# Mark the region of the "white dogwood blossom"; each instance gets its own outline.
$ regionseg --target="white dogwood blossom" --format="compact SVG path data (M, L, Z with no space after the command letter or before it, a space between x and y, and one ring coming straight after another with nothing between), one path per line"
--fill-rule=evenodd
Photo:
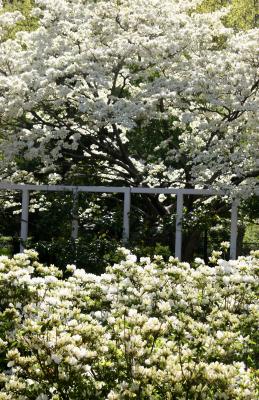
M131 183L154 185L159 184L228 187L233 184L253 184L258 168L258 29L238 33L224 27L220 19L227 11L223 10L212 14L197 14L194 8L200 1L154 0L87 1L81 0L36 0L36 7L33 12L39 19L39 28L31 32L18 32L14 40L3 40L0 46L0 105L1 127L4 138L1 144L8 162L20 153L29 159L40 159L43 168L55 168L60 159L79 160L96 164L105 180L123 179ZM3 14L0 18L0 27L4 26L10 18L10 14ZM145 141L153 141L155 136L155 142L148 152L145 148ZM166 137L161 131L161 125L166 132ZM140 143L140 149L131 148ZM15 13L12 17L14 23L17 18Z

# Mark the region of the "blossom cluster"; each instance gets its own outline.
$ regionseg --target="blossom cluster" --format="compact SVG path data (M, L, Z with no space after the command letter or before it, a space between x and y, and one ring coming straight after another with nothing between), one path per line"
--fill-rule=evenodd
M164 185L181 185L186 179L198 187L212 184L219 187L232 185L233 178L246 181L252 186L256 183L253 177L258 151L258 29L236 33L222 24L221 19L227 10L204 14L195 13L195 8L202 0L115 0L107 1L63 0L36 0L33 13L39 20L37 29L31 32L18 32L13 40L3 40L0 44L0 116L3 138L1 145L7 161L14 160L21 153L28 159L41 160L41 171L51 167L54 172L61 158L72 159L76 155L86 163L96 160L103 178L112 180L127 176L127 181L153 185L163 181ZM141 148L130 153L127 143L132 141L136 129L151 131L154 121L162 121L167 127L165 136L159 131L150 161ZM16 23L18 15L8 13L0 16L0 34L7 21Z
M108 400L125 399L191 399L219 399L256 400L258 394L256 390L256 349L258 314L257 281L259 262L259 251L231 262L219 259L214 267L207 266L198 258L192 266L172 257L166 262L159 256L141 258L139 262L129 251L124 250L125 260L108 268L102 276L89 274L73 265L68 265L65 274L52 265L46 266L38 262L36 251L28 250L9 259L3 255L0 259L0 289L2 293L0 304L0 400L23 400L104 399Z

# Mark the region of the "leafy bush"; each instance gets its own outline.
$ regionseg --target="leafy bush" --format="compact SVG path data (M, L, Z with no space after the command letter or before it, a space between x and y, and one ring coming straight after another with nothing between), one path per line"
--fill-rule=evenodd
M257 400L256 381L257 356L256 352L258 311L257 306L257 277L259 262L259 251L248 257L242 257L235 261L218 260L215 267L208 267L198 258L192 267L173 258L166 262L159 255L151 262L147 256L136 263L136 257L124 249L125 260L106 269L106 273L100 276L92 275L70 264L63 276L61 271L52 265L48 267L38 263L36 252L30 251L15 255L11 260L4 256L0 257L0 290L6 294L0 298L0 400L35 399L39 400L132 399L183 399L216 399Z
M13 244L13 239L11 237L5 236L0 236L0 255L10 255L12 254Z
M104 235L90 237L88 236L74 240L63 238L59 238L56 240L52 239L51 241L40 241L36 243L31 243L33 248L36 250L39 255L39 259L45 263L54 263L58 268L63 269L66 264L75 263L80 268L84 268L88 272L96 274L100 274L104 272L107 265L109 263L115 262L117 257L116 252L119 242L112 238L107 237ZM87 264L86 266L85 259L87 259Z

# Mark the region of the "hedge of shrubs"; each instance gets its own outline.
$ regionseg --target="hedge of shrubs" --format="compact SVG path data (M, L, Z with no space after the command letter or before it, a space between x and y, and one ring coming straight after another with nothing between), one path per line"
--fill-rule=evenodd
M4 255L0 259L0 400L81 400L152 399L156 400L219 399L258 399L257 386L258 299L257 284L259 261L259 252L228 262L218 258L214 267L207 266L198 258L192 266L172 258L166 263L161 256L155 256L153 260L146 257L137 262L136 257L124 249L125 260L108 268L100 277L68 264L65 274L53 265L46 266L37 262L37 253L29 250L10 259Z

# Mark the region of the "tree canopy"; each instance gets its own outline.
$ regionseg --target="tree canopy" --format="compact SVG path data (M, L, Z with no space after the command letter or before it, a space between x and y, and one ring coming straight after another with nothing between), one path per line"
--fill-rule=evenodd
M41 161L41 167L56 170L61 159L74 166L74 159L85 169L94 164L104 180L137 184L191 186L206 187L211 185L228 186L235 182L247 182L251 175L256 175L256 146L258 135L256 128L258 117L258 29L235 33L221 24L222 12L199 14L193 11L194 1L177 2L152 0L147 8L145 0L100 2L66 1L55 2L40 0L33 14L39 18L39 28L31 32L19 32L14 40L3 41L0 48L4 56L1 63L1 98L0 105L2 134L4 138L2 145L8 160L22 153L29 159L35 158ZM217 47L217 37L224 37L224 46Z

